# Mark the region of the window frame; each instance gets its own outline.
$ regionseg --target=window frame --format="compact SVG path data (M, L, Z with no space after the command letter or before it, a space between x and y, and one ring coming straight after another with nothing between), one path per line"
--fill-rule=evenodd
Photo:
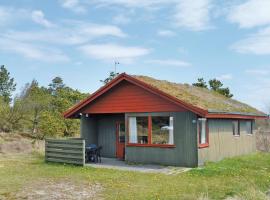
M197 129L198 143L198 147L201 148L205 148L209 147L209 129L208 122L207 118L198 118L197 121ZM202 144L201 142L200 144L201 140L201 131L199 123L199 121L205 121L205 132L206 142Z
M246 134L250 136L254 135L253 134L253 121L251 120L247 120L245 121L246 125ZM252 132L248 133L247 128L247 127L247 123L250 123L250 131Z
M127 126L126 130L127 134L127 142L126 146L135 147L151 147L168 148L173 148L177 146L174 144L152 144L152 115L135 115L133 116L128 116L127 119L127 123L126 121ZM134 143L130 143L129 137L130 139L129 126L129 118L131 117L148 117L148 143L146 144ZM153 115L153 117L159 116L168 117L172 117L169 115Z
M239 120L232 120L232 128L233 136L236 137L240 137L241 132L240 134L241 131L240 130L240 125L241 125ZM237 122L238 127L237 130L237 134L235 134L234 123L235 122Z

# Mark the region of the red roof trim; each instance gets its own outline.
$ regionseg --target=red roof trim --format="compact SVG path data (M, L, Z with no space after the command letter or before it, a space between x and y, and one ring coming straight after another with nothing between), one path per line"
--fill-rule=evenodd
M261 116L251 115L231 114L223 114L225 113L219 114L217 113L213 114L209 113L211 114L208 114L204 117L209 118L219 118L234 119L268 119L268 116Z
M92 101L109 90L123 80L125 80L137 85L138 86L143 88L150 92L168 100L178 105L199 115L200 116L208 118L234 118L241 119L268 118L264 116L262 116L242 115L230 114L219 114L215 113L215 114L208 113L208 111L192 105L182 101L164 92L159 90L148 84L124 73L122 73L116 78L98 90L88 97L72 107L63 114L65 118L70 118L77 112Z
M82 108L95 99L106 92L114 86L123 80L126 80L134 84L147 90L148 91L168 100L195 113L199 115L203 116L208 113L207 112L207 111L181 101L180 100L157 89L135 78L124 73L122 73L116 78L104 86L102 87L94 93L74 106L68 110L63 114L65 118L69 118L70 117Z

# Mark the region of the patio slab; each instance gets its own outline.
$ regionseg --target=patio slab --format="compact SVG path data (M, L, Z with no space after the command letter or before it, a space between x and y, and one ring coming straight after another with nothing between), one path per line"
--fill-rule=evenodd
M102 158L101 161L101 163L86 163L85 166L88 166L96 168L102 168L113 169L129 171L133 171L145 173L162 173L168 175L177 175L177 174L185 172L191 169L191 168L180 167L168 166L155 165L145 164L138 164L134 165L128 164L124 161L112 158Z

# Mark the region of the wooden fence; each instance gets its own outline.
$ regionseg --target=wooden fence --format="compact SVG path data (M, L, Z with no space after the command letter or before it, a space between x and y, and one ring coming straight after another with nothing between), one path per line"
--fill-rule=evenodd
M45 161L50 162L56 162L72 164L83 165L85 164L85 140L78 138L72 138L68 139L45 139Z

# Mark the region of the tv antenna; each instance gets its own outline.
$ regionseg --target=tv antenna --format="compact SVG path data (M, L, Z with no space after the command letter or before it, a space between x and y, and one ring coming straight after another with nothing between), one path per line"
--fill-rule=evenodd
M114 65L115 69L115 75L116 73L117 69L116 71L117 65L121 64L117 61L114 62L115 66Z

